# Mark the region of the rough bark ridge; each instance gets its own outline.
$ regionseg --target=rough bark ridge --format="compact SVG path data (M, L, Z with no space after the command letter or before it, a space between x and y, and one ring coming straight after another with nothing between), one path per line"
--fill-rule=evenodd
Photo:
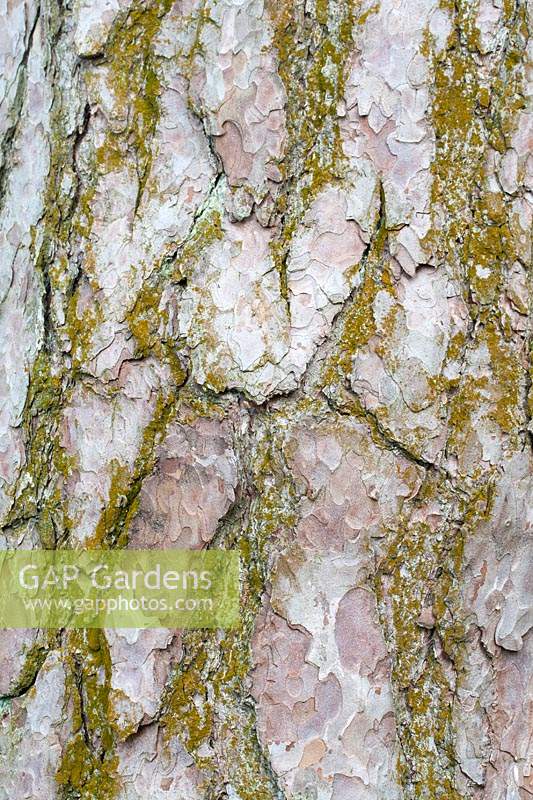
M3 547L235 547L243 555L242 622L237 631L0 632L0 797L12 800L163 800L460 800L524 800L532 794L528 720L532 655L527 579L533 517L530 289L531 161L526 110L527 8L521 0L308 0L8 0L0 40L0 507Z

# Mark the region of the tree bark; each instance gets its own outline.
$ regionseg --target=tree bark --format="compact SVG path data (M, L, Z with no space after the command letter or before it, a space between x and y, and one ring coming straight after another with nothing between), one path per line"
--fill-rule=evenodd
M242 565L241 622L235 630L0 631L0 799L63 800L251 800L524 800L531 795L531 605L528 597L533 509L531 394L531 117L526 113L527 9L521 0L456 1L244 0L11 0L3 9L0 88L0 511L3 548L236 548Z

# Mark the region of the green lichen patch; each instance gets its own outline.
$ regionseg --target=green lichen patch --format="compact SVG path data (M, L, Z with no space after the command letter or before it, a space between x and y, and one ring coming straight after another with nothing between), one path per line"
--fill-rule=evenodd
M67 697L72 710L73 730L64 750L56 775L59 797L63 800L112 800L119 794L120 782L117 772L118 759L115 753L115 736L111 722L112 712L110 701L111 675L111 663L108 644L104 632L100 630L69 631L65 661L67 676Z
M447 362L483 346L490 350L490 388L484 378L477 379L467 376L448 387L459 393L451 399L451 447L465 441L480 412L476 405L482 391L485 412L512 440L522 418L526 359L505 315L503 298L506 277L513 263L520 260L520 234L513 223L512 199L489 180L488 158L491 147L502 154L510 145L518 114L524 106L524 7L519 3L507 4L502 23L506 33L506 47L492 54L485 69L480 69L481 44L476 26L476 7L466 2L444 5L452 17L452 30L444 52L433 55L435 85L432 109L432 120L436 137L436 150L432 168L433 176L432 199L433 225L428 238L439 263L445 264L461 288L476 331L470 346L460 353L448 352Z
M153 157L153 140L161 114L160 99L162 88L160 70L154 50L155 40L164 17L171 8L171 0L155 0L149 3L136 2L118 19L108 40L105 50L105 63L109 69L108 84L116 103L115 114L126 121L125 129L117 133L112 130L108 131L105 141L96 151L96 165L98 170L104 173L114 171L129 163L130 154L133 150L138 183L138 205L145 189Z
M524 421L523 400L526 390L526 377L524 365L524 360L513 345L512 341L508 341L496 322L493 318L485 325L482 335L482 341L486 343L489 352L492 371L495 381L497 395L490 414L503 432L511 435L514 441L517 441L520 424Z
M93 336L96 327L104 321L104 312L96 298L80 312L79 309L80 291L77 287L70 296L67 305L66 318L64 328L71 345L72 373L76 374L91 356L91 348Z

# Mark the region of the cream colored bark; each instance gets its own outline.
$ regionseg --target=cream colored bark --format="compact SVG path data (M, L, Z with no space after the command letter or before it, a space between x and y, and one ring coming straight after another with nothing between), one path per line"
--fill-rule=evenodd
M531 794L531 546L533 506L530 345L531 117L527 115L528 15L522 0L417 0L273 2L258 0L11 0L4 6L0 50L0 505L2 548L63 547L239 548L243 567L241 627L233 631L0 631L0 798L12 800L164 800L459 800L526 800Z

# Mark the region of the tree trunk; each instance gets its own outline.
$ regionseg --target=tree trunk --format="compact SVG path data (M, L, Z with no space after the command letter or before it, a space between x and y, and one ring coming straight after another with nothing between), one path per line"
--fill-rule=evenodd
M0 630L1 800L41 800L275 800L524 800L533 793L528 725L532 654L528 584L533 505L529 300L530 223L525 67L528 23L525 3L458 0L362 0L294 0L9 0L3 11L0 137L0 508L3 548L238 548L242 567L241 622L234 630Z

